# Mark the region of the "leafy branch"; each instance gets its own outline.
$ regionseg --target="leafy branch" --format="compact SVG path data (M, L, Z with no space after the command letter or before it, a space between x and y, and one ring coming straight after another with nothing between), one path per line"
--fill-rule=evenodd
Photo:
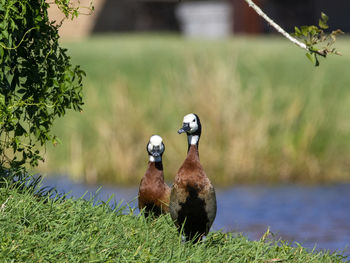
M322 12L319 21L319 27L313 25L309 26L301 26L301 28L295 27L295 31L294 36L304 42L309 49L309 52L305 54L315 66L319 66L318 56L326 57L328 54L332 54L341 55L341 53L331 46L336 42L336 36L344 33L340 29L333 31L329 34L328 34L323 31L329 28L328 23L328 16ZM317 47L321 45L325 45L326 46Z
M253 10L273 27L281 34L293 43L303 49L308 50L307 56L314 64L315 66L319 66L318 56L326 57L329 54L334 54L341 55L333 47L331 50L331 46L335 43L337 35L343 32L338 29L330 34L326 34L323 30L328 28L327 22L329 18L323 13L321 13L321 18L319 21L319 27L315 26L304 26L300 28L295 27L294 37L288 33L263 12L260 7L255 4L252 0L244 0ZM317 45L324 42L328 42L327 43L326 47L318 48Z
M89 6L82 6L80 0L76 1L73 3L69 0L54 0L56 1L48 2L49 5L55 4L61 11L65 16L65 18L69 18L73 20L73 19L78 17L80 15L90 15L94 12L94 8L92 0L90 1ZM83 9L87 11L88 12L82 12L79 10Z
M85 74L78 65L73 66L67 53L67 49L60 47L58 29L60 25L49 19L48 14L49 3L44 0L0 0L0 170L21 167L27 163L34 167L43 159L38 146L42 146L51 141L54 145L58 140L51 129L56 118L64 116L67 110L72 109L82 111L82 81ZM71 4L70 0L56 0L50 4L56 4L67 18L73 19L79 15L79 7Z

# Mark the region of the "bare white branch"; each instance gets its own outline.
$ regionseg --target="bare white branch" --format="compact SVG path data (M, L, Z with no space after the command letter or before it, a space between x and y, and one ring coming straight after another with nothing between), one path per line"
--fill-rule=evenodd
M262 11L259 6L258 6L251 0L243 0L247 2L250 7L254 9L254 11L266 21L280 33L285 37L295 44L301 48L305 49L305 50L309 51L309 49L306 45L295 38L293 37L277 24Z

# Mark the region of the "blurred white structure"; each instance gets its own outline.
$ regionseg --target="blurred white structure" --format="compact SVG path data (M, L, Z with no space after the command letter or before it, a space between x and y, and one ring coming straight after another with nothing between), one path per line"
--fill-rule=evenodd
M229 36L232 32L232 6L226 1L195 1L193 2L184 2L179 4L176 11L176 14L180 22L181 31L183 32L185 36L192 37L197 37L218 38L225 37Z

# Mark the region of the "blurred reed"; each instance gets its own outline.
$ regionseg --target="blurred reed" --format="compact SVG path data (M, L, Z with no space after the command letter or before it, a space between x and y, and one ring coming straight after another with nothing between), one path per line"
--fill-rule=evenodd
M84 48L73 43L69 46L73 57L86 69L88 74L85 90L85 105L83 114L71 113L57 124L57 132L63 142L60 146L47 148L47 161L40 167L40 171L66 173L89 182L138 183L146 168L147 161L146 144L152 134L162 135L166 148L164 160L166 180L171 181L185 158L187 149L185 136L176 134L184 115L191 112L197 113L202 121L203 129L200 145L201 161L209 177L217 184L227 184L235 182L328 182L349 180L350 152L348 114L350 110L350 94L345 84L350 78L342 64L349 63L349 58L329 58L318 70L312 67L299 50L279 39L249 39L227 40L219 42L183 40L175 37L125 36L121 37L100 37L84 42Z

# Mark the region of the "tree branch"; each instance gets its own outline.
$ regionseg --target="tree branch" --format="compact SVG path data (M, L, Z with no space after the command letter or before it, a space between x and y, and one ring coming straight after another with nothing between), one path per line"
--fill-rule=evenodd
M261 10L259 6L258 6L251 0L244 0L250 7L254 9L254 11L266 21L280 33L285 37L295 44L301 48L306 50L310 52L314 52L322 56L324 56L326 55L316 50L312 50L304 43L300 41L293 37L282 28L270 18Z

